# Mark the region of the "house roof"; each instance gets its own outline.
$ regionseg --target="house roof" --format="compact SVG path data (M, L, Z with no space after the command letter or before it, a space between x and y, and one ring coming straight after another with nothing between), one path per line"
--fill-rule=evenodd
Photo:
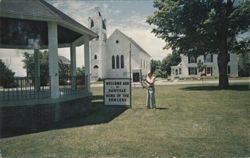
M150 57L152 56L148 54L150 53L148 53L136 42L130 37L125 34L118 29L117 28L114 32L114 33L117 32L121 34L126 38L136 47L141 51L143 52Z
M58 57L61 62L66 65L70 65L71 63L69 59L63 56L60 56Z
M51 5L44 0L0 0L0 17L31 20L40 21L54 21L66 28L73 30L78 33L83 34L87 34L89 35L91 39L92 39L98 36L95 33L79 23Z

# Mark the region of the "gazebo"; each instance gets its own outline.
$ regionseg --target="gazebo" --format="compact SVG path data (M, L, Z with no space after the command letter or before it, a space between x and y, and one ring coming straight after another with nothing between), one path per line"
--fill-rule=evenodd
M24 99L15 101L9 100L5 102L0 101L0 108L4 106L11 106L13 107L26 105L45 104L57 104L63 102L91 96L90 88L89 47L89 41L97 37L97 35L93 32L51 5L44 0L0 0L0 48L9 49L34 49L35 73L35 81L34 90L38 92L40 91L40 78L39 53L39 49L47 49L49 58L49 70L50 82L48 86L49 88L49 94L48 98L35 98L33 101ZM61 97L59 87L58 48L70 48L71 77L76 77L76 47L83 45L84 43L84 50L85 76L85 84L84 93L75 95L74 94L69 97ZM72 79L70 88L74 90L76 86L76 80ZM57 116L58 110L56 110L56 114Z

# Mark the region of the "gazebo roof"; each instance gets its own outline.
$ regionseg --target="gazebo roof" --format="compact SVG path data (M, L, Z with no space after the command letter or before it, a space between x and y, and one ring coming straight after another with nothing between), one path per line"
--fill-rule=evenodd
M48 29L47 22L56 22L58 25L58 40L59 44L68 44L73 42L83 36L89 36L90 40L98 36L93 32L73 19L43 0L0 0L0 31L1 35L0 42L0 47L7 47L11 45L19 48L23 47L28 44L28 39L32 39L41 38L41 45L48 46L47 36L48 38L47 31ZM25 36L22 39L21 36ZM17 41L22 40L24 41Z

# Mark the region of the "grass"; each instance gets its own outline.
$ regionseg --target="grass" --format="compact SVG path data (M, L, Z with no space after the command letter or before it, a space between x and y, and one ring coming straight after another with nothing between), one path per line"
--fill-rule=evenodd
M246 86L233 86L226 90L220 90L215 87L167 86L156 87L157 102L159 109L155 110L149 110L145 109L145 100L146 94L145 89L137 88L133 90L133 104L131 109L108 107L104 107L100 101L102 94L101 88L93 88L95 102L93 103L97 111L88 117L81 120L74 120L79 126L75 127L59 129L13 137L0 139L0 152L3 158L21 157L25 158L42 157L58 157L62 158L71 157L112 157L116 158L123 157L160 157L164 158L169 157L236 157L250 157L250 95L247 84Z

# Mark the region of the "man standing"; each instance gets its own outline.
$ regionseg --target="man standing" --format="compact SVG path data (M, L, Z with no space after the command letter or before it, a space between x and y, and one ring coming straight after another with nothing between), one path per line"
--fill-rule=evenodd
M147 95L146 106L149 110L150 106L150 102L151 100L151 105L154 110L156 108L155 99L155 87L154 89L155 77L153 75L152 71L151 71L149 72L148 72L146 80L147 88Z

